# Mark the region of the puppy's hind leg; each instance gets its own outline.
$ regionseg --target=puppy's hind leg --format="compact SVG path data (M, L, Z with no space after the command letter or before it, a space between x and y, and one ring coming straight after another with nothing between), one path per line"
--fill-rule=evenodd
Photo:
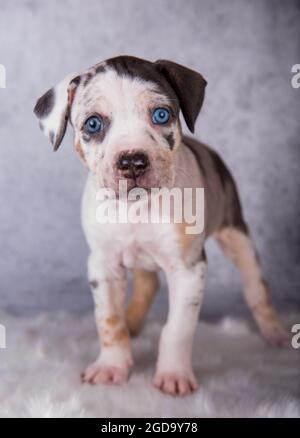
M270 343L277 346L288 345L290 341L288 333L283 326L271 302L268 286L262 276L261 269L255 249L251 240L247 233L234 227L224 227L216 233L215 237L225 253L234 263L241 273L245 297L247 303L253 315L264 338Z
M159 287L159 281L157 272L147 271L143 269L135 269L133 275L133 290L132 295L126 314L127 325L130 333L132 336L136 336L140 331L143 325L144 321L154 297Z

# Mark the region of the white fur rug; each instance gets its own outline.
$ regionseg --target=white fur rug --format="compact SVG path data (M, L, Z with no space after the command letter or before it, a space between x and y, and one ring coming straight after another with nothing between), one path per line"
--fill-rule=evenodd
M0 323L6 325L7 337L7 349L0 349L0 417L194 417L287 417L300 416L300 350L277 349L266 346L259 336L248 328L246 323L229 318L216 325L200 322L196 339L194 363L201 385L200 390L194 395L184 398L174 398L160 394L151 384L161 324L157 322L149 322L141 336L133 341L135 367L129 383L120 387L83 385L80 381L80 371L97 356L98 343L92 315L78 316L60 313L43 315L31 319L19 318L0 314ZM289 318L289 324L300 322L299 318Z

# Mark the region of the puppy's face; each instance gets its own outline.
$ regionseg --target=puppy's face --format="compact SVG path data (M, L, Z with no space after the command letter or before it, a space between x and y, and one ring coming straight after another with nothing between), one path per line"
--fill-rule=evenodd
M141 77L124 75L120 74L113 66L103 64L103 70L90 77L85 75L77 88L72 105L71 119L75 132L75 145L82 158L95 175L99 185L111 188L117 191L119 180L126 178L129 189L135 186L146 188L168 186L173 183L174 169L172 165L174 152L180 143L179 105L175 94L168 88L164 89L155 82L147 81Z
M136 186L148 189L152 187L172 187L176 170L173 157L181 143L181 130L179 114L181 108L189 129L193 131L195 121L201 107L204 95L205 81L200 74L168 61L158 61L154 63L131 57L123 56L100 63L80 75L71 75L39 99L34 110L40 120L40 125L57 149L62 140L68 119L74 128L75 146L80 157L94 174L98 187L108 187L118 193L119 181L126 179L129 190Z

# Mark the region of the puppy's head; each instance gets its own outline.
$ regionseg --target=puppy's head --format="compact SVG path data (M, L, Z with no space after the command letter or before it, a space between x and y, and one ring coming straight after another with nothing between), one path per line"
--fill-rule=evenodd
M40 121L41 128L49 138L56 151L64 136L68 120L74 128L75 146L80 157L94 174L99 187L107 187L118 191L118 183L122 178L128 181L128 190L136 186L148 189L152 187L172 187L175 174L174 155L181 142L181 130L179 115L181 110L189 130L194 133L194 125L203 102L206 82L200 74L175 63L164 60L153 62L127 56L120 56L98 64L79 75L70 75L55 87L45 93L37 102L34 111Z

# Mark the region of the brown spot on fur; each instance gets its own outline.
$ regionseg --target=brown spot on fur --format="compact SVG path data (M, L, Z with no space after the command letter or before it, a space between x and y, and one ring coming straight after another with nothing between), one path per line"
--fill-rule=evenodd
M74 98L78 85L80 82L80 77L76 77L71 81L69 86L68 89L68 111L70 111L71 106L73 102Z
M147 133L151 139L155 142L157 141L155 139L151 132L147 132Z
M101 336L103 345L107 347L122 343L129 341L129 333L123 318L116 314L112 314L103 320L101 324Z
M109 329L105 329L103 332L103 345L107 347L110 347L117 344L120 344L129 342L129 333L127 327L123 326L117 329L113 329L113 328Z
M73 84L77 87L80 83L81 81L81 76L79 75L77 76L71 80L70 85Z
M164 137L168 144L171 150L174 148L175 141L173 132L170 133L166 135L164 135Z
M107 325L111 326L115 326L119 324L120 322L120 318L116 315L112 315L112 316L106 319L105 322Z
M114 334L112 338L112 340L114 343L118 343L127 340L129 336L128 329L125 327L121 327L123 328L118 329Z
M182 259L185 260L187 256L187 254L193 244L194 241L198 234L187 234L186 231L186 226L190 226L184 222L179 224L175 224L176 226L176 232L178 237L181 253Z
M93 72L88 72L85 77L84 80L83 85L85 88L94 76L96 74Z
M200 297L196 297L194 298L189 302L189 306L198 308L201 302L201 301Z
M104 73L106 70L104 65L97 65L99 66L95 67L95 72L96 74L100 73Z
M98 281L96 280L91 280L89 283L90 287L94 289L96 289L99 285Z
M82 149L80 141L77 141L75 144L75 148L82 162L86 165L87 165L87 164L84 153Z

